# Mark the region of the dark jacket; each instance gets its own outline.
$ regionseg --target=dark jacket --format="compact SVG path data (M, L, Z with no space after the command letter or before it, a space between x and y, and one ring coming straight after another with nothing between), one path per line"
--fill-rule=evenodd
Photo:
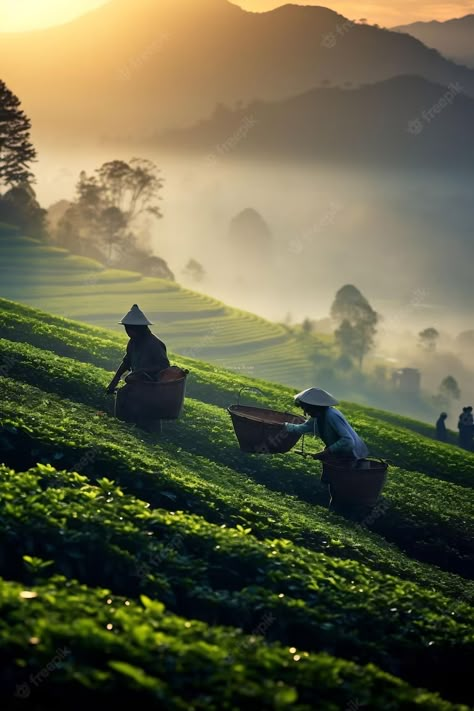
M143 337L130 339L127 348L123 363L127 370L134 372L138 370L153 370L157 372L152 374L153 379L157 379L159 371L169 367L170 365L165 344L157 337L149 331Z
M447 440L447 430L445 422L445 418L440 417L437 421L436 424L436 436L439 441L446 442Z

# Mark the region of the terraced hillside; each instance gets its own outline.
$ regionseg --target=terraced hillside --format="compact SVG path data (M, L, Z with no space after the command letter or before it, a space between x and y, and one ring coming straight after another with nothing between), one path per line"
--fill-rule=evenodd
M320 361L331 352L330 343L313 337L309 348L308 340L292 334L283 326L228 306L208 296L182 288L175 283L130 272L105 268L94 260L72 255L66 250L52 247L32 238L24 236L15 228L0 224L0 296L32 305L53 313L104 327L118 329L117 322L135 300L151 316L161 336L179 352L210 361L232 370L293 385L309 379L313 368L314 352L318 351Z
M236 375L199 360L172 357L191 372L183 419L165 425L162 435L152 435L114 419L104 389L124 347L123 336L0 299L0 700L2 708L79 709L92 700L109 705L125 701L159 709L467 709L472 696L474 567L473 479L474 455L423 437L419 423L346 403L343 407L374 451L394 461L381 505L360 524L345 519L327 510L327 493L319 480L319 463L290 454L269 457L244 454L238 449L226 408L242 384L259 388L248 400L286 409L291 408L291 389ZM319 446L308 440L309 451Z

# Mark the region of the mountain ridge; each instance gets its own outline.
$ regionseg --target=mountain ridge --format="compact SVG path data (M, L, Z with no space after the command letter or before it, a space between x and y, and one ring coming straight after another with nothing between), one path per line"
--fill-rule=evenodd
M159 130L188 123L207 114L220 102L283 99L310 89L327 79L334 84L376 82L401 74L416 74L443 85L459 80L466 92L474 96L474 71L454 64L408 35L353 22L327 8L288 4L264 13L251 13L225 0L208 0L190 4L188 0L182 0L186 13L167 1L159 6L144 0L137 6L128 0L116 0L66 25L23 35L1 35L0 57L4 80L20 97L33 122L34 133L42 138L54 135L55 143L61 136L99 139L103 137L125 134L145 139Z
M316 88L277 102L254 102L241 109L222 109L188 129L165 132L157 140L157 146L184 150L213 151L214 156L240 159L268 157L293 160L330 159L348 163L377 163L383 166L424 168L428 166L470 168L474 154L474 138L471 127L474 116L474 100L462 93L462 87L454 85L449 89L416 76L406 75L348 90L337 87ZM233 147L232 135L238 136L236 127L243 126L247 117L248 127Z
M443 21L433 20L402 25L392 28L396 31L408 34L418 39L428 46L433 47L451 60L465 64L469 67L474 68L474 12L464 16Z

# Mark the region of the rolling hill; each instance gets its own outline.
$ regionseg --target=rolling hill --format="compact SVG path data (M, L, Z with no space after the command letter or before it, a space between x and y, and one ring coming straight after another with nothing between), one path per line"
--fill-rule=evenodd
M172 349L182 354L206 359L242 374L260 376L291 385L310 380L314 369L314 351L318 352L321 363L327 362L332 352L331 339L323 336L306 339L283 326L228 306L213 298L181 287L174 282L129 272L105 268L94 260L73 255L66 250L53 247L33 238L23 236L16 228L0 225L0 295L6 298L19 300L63 316L80 319L95 325L122 330L117 322L136 300L151 317L159 334Z
M394 30L408 34L418 39L427 46L435 49L451 60L474 69L474 14L470 14L463 17L457 18L442 22L437 21L419 22L392 28Z
M8 33L0 35L0 61L3 79L20 98L33 123L35 140L56 144L67 136L69 148L80 147L83 139L146 141L167 128L188 125L211 113L218 102L278 101L307 91L327 80L337 85L378 82L400 75L416 75L443 86L458 82L468 95L474 96L474 72L449 61L411 36L356 23L324 7L285 5L269 12L257 13L248 12L226 0L112 0L108 4L66 25L28 33Z
M357 525L327 510L327 493L319 481L319 464L290 454L263 457L239 451L224 405L235 396L236 376L199 360L173 355L175 361L190 368L189 391L182 420L166 423L162 436L150 435L114 419L103 389L124 344L120 334L57 317L13 302L0 301L0 499L3 505L0 520L0 636L2 708L14 708L26 697L38 708L58 709L67 695L69 708L78 709L87 701L145 703L151 708L193 709L250 708L335 709L356 703L370 708L468 710L472 662L473 536L472 499L474 455L427 439L416 431L422 425L371 411L345 403L344 408L375 454L404 459L402 467L392 465L382 504L370 518ZM292 393L288 388L250 379L245 382L262 390L251 400L287 410Z
M210 147L214 147L214 158L258 159L295 161L367 167L457 170L472 170L474 154L474 100L464 94L461 85L452 85L450 89L415 76L405 76L351 90L336 88L315 89L290 99L272 103L256 101L243 108L225 111L222 107L210 118L190 128L164 133L157 143L159 147L183 152L196 151L209 155ZM233 136L238 149L234 151Z

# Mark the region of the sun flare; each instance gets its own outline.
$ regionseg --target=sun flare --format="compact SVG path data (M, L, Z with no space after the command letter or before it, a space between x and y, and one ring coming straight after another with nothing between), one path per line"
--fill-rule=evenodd
M472 10L472 4L467 0L426 0L416 3L411 0L394 0L389 4L380 0L316 0L292 0L298 4L321 5L337 11L351 19L366 17L371 24L376 22L388 27L420 20L426 21L436 19L440 21L464 15ZM18 32L36 30L66 23L98 7L114 0L54 0L0 0L0 32ZM245 9L252 11L266 11L285 4L288 0L229 0ZM176 0L176 6L179 11L179 2Z
M11 32L16 32L33 30L61 24L70 21L84 13L106 3L108 0L69 0L65 2L61 0L0 0L0 31Z

